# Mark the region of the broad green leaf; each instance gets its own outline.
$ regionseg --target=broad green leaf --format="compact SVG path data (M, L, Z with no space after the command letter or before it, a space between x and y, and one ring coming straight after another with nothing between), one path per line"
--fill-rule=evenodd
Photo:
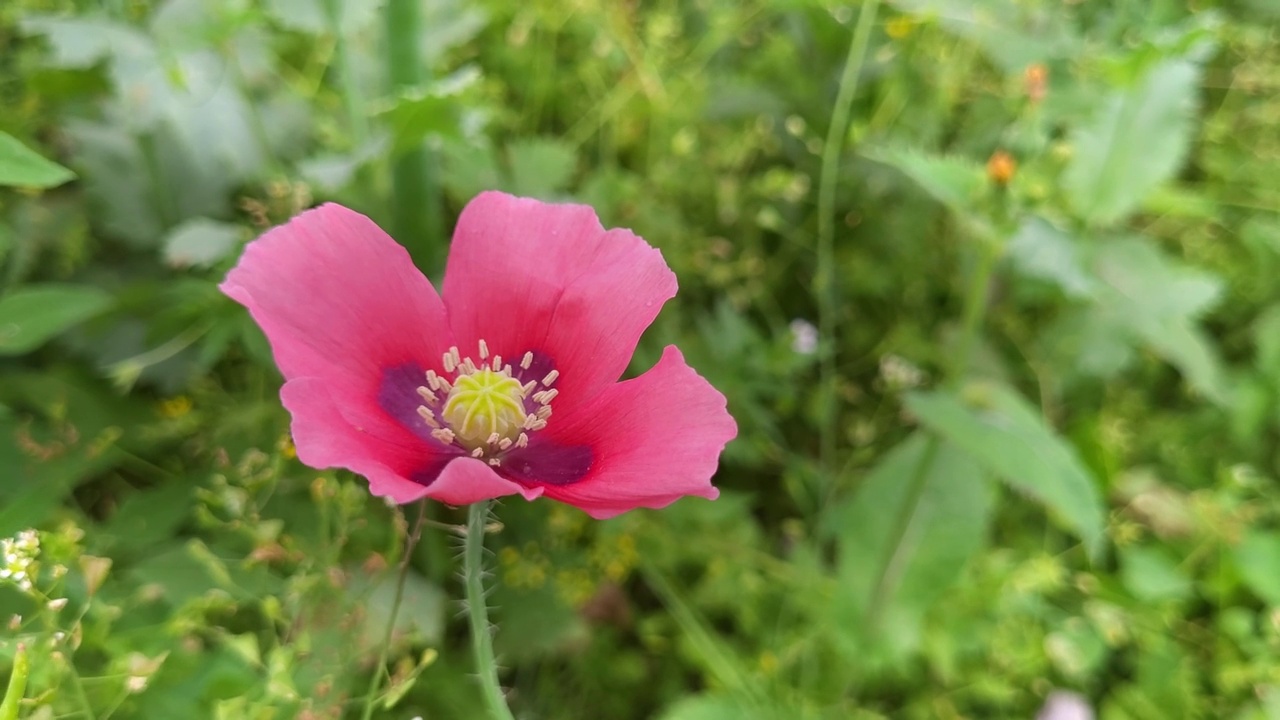
M1269 604L1280 606L1280 534L1272 532L1252 532L1234 549L1233 556L1237 569L1249 589Z
M1140 600L1150 602L1187 599L1193 592L1191 581L1179 569L1177 563L1163 547L1131 547L1120 550L1121 580L1130 593Z
M510 166L510 190L515 194L549 199L566 188L575 170L577 158L573 147L559 140L534 138L513 142L507 147Z
M833 530L838 539L840 612L843 626L863 628L882 642L887 640L897 651L910 650L924 612L953 585L968 559L982 547L993 502L992 486L977 463L955 445L917 433L891 450L861 482L855 494L832 514ZM851 638L855 644L869 641L870 637Z
M1092 224L1109 224L1121 219L1132 211L1159 185L1172 177L1181 166L1191 143L1193 117L1196 113L1200 67L1186 60L1169 60L1153 67L1131 87L1111 93L1091 123L1077 129L1072 136L1073 157L1064 177L1065 189L1076 210Z
M0 186L11 186L33 188L48 188L60 185L76 177L70 170L46 159L10 135L0 131Z
M991 383L979 383L967 387L964 400L946 391L912 393L906 397L906 407L928 428L966 452L985 469L999 477L1015 489L1037 500L1081 537L1090 556L1096 559L1102 547L1105 515L1096 480L1071 446L1047 426L1037 410L1011 388Z
M240 237L240 229L237 225L201 218L186 221L172 230L164 241L164 256L167 263L175 267L208 267L225 258L238 244Z
M1056 284L1068 296L1080 298L1090 297L1097 281L1089 272L1074 239L1045 220L1032 216L1022 225L1009 242L1007 252L1015 267L1025 275Z
M1217 303L1222 293L1223 283L1218 277L1183 264L1163 254L1151 241L1144 238L1127 238L1107 241L1100 246L1094 258L1095 273L1104 282L1096 296L1098 309L1108 322L1125 328L1160 356L1178 368L1191 386L1214 402L1225 402L1229 394L1223 369L1211 342L1197 326L1195 319Z
M425 87L409 88L402 91L390 105L376 112L391 129L392 135L393 152L399 153L418 145L427 137L438 137L457 138L463 134L464 110L462 94L475 85L480 77L479 71L473 67L467 67L442 80Z
M865 153L868 158L891 166L901 171L935 199L954 210L967 210L986 184L984 167L974 162L961 157L932 155L911 149L889 148L879 148Z
M0 298L0 356L21 354L33 350L51 338L103 311L110 305L111 297L102 290L87 286L45 284L27 286Z

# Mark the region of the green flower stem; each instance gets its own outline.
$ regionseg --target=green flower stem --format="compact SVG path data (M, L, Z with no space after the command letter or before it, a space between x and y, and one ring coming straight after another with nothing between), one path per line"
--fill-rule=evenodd
M0 706L0 720L17 720L19 712L19 706L25 694L29 671L29 659L24 645L19 643L14 658L12 672L4 699Z
M824 395L819 426L820 462L828 490L835 485L838 412L836 385L838 344L836 329L839 300L834 254L835 204L839 164L850 119L851 108L880 0L864 0L858 18L843 69L821 159L818 205L818 230L816 287L819 322L819 336L822 342L820 371Z
M434 154L420 141L392 158L392 193L391 206L393 234L408 249L416 264L425 271L432 272L441 266L443 258L440 228L441 204L436 180ZM418 45L421 34L421 0L388 0L384 14L386 37L387 72L393 92L419 87L427 78Z
M492 631L488 620L486 599L483 582L484 542L485 527L488 520L491 501L483 501L470 505L464 545L464 569L466 589L466 600L471 630L472 647L485 705L491 720L514 720L499 683L492 644Z
M391 609L386 628L378 661L374 668L361 716L362 720L368 720L372 717L380 692L398 613L403 599L403 595L414 549L419 541L426 514L427 501L425 498L419 502L417 519L407 539L403 555L400 562L399 575Z

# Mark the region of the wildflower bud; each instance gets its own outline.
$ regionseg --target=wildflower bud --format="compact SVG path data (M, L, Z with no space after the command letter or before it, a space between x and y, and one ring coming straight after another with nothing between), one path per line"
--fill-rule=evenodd
M57 612L64 608L68 603L68 598L57 598L49 601L47 604L48 609L52 611Z
M988 179L1001 186L1007 185L1015 175L1017 164L1013 157L1003 150L997 150L989 159L986 167Z
M1027 97L1031 103L1040 103L1047 94L1048 84L1048 69L1042 63L1033 63L1026 68L1023 75L1024 86Z
M22 622L22 616L19 614L13 614L8 623L8 629L15 632L21 628Z

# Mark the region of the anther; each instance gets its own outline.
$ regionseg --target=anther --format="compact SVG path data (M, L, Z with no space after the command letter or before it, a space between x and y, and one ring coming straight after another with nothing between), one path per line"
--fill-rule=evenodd
M470 373L474 374L477 370L477 367L474 363L470 357L468 357L462 362L462 366Z
M478 459L483 457L484 451L482 447L477 447L471 452L470 456Z
M492 369L496 372L502 370L502 358L500 354L495 354L491 363Z
M427 370L426 373L427 382L431 390L439 390L439 384L441 379L434 370Z
M528 370L531 366L533 359L533 354L531 351L527 351L524 355L520 363L520 367L523 369Z
M448 428L441 428L435 430L431 433L432 437L447 445L453 443L456 437L454 432Z
M437 402L437 398L429 388L421 386L417 388L417 392L428 404L434 404Z
M522 428L527 430L532 429L532 425L539 420L536 415L528 414L525 418L522 424Z
M527 434L522 432L518 436L515 445L518 448L522 448L527 447L529 443L529 439Z
M521 393L522 397L526 397L533 389L536 385L535 381L529 381L521 387Z
M496 467L501 465L501 460L498 458L492 458L488 460L488 464Z
M540 407L536 414L539 420L547 420L552 414L552 408L548 405L544 405Z
M448 352L443 355L443 365L446 372L452 373L457 369L457 364L453 356L452 352Z
M428 408L424 406L419 406L416 411L422 419L431 427L437 429L441 427L433 412Z
M486 342L483 338L478 341L479 352L479 356L482 361L487 358L489 354L489 350Z
M500 433L494 432L486 439L486 443L490 445L497 445L501 439Z
M543 378L542 383L545 386L550 387L555 381L558 378L559 374L558 370L553 369Z
M512 439L506 438L502 438L498 443L499 450L504 451L511 447L513 443Z

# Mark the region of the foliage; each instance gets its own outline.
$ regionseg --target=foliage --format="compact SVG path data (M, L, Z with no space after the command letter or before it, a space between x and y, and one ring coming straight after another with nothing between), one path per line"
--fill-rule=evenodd
M1280 101L1271 90L1280 65L1269 3L988 0L652 2L422 0L417 24L358 0L14 0L0 5L0 457L0 538L39 538L20 570L0 577L0 669L24 665L26 687L3 701L3 717L356 718L368 699L383 717L473 717L480 702L458 610L454 533L461 511L437 506L411 559L386 667L377 667L410 523L348 474L306 469L294 457L269 350L254 324L215 288L246 240L319 200L338 200L383 222L436 279L456 211L484 187L593 204L607 225L630 227L662 249L682 288L645 340L633 371L647 368L670 341L726 395L741 428L716 477L724 496L596 522L565 506L509 501L497 508L491 615L513 709L524 718L892 718L1032 717L1054 687L1083 692L1105 720L1169 717L1280 718L1280 454L1280 218ZM838 162L832 216L820 219L823 154ZM851 97L849 133L827 146L836 98ZM859 73L844 73L857 24L872 23ZM384 695L364 697L373 672L389 674ZM835 225L828 268L818 227Z

